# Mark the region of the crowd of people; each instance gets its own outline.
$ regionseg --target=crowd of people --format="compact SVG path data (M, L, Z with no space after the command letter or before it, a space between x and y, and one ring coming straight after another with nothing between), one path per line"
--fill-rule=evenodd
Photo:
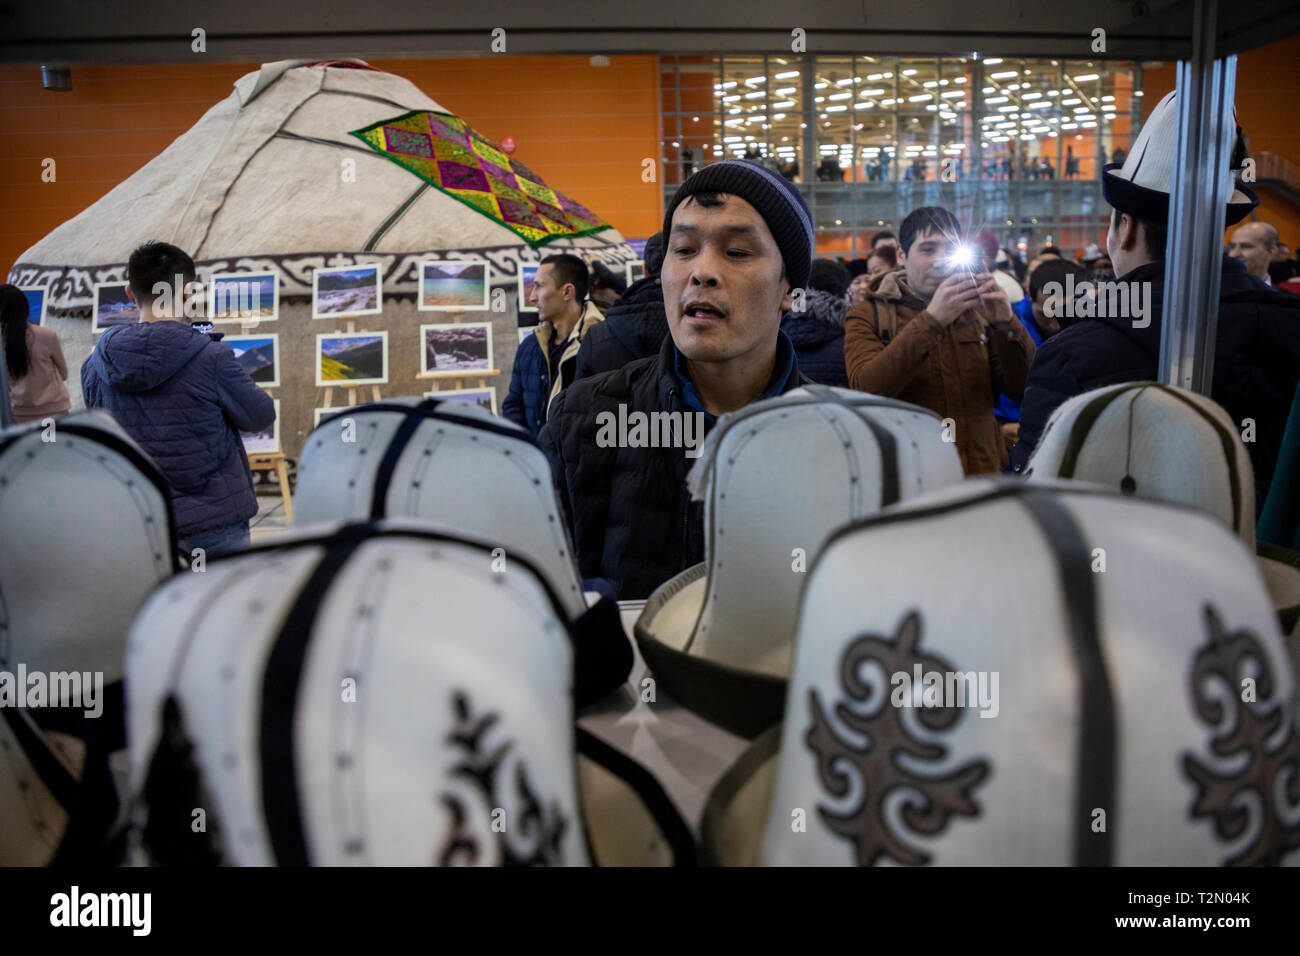
M690 458L661 448L612 446L598 437L597 420L609 411L700 415L707 433L720 416L813 382L901 399L937 413L968 475L1023 471L1054 409L1073 395L1108 384L1158 378L1171 158L1136 150L1126 162L1108 167L1102 190L1112 209L1104 250L1092 244L1075 258L1050 244L1026 262L986 231L969 237L951 211L933 205L915 209L892 231L875 233L867 256L848 261L815 257L815 225L797 186L762 163L739 158L706 164L683 183L667 207L662 232L646 242L643 277L629 286L606 268L566 252L543 257L528 302L541 321L517 352L502 414L537 439L549 457L557 495L588 587L634 600L703 557L702 508L685 490ZM238 365L232 352L153 299L151 289L175 276L194 281L195 264L183 250L151 242L132 253L128 266L129 294L141 306L142 322L105 331L79 373L87 408L106 408L157 462L170 481L183 545L222 551L246 544L256 501L238 432L265 429L274 418L273 402ZM1222 259L1212 396L1250 436L1258 509L1268 497L1300 375L1300 281L1295 260L1273 226L1256 218L1254 195L1238 187L1226 210L1231 229ZM0 287L0 307L11 402L20 423L68 412L67 371L56 333L28 322L26 301L19 289ZM1060 297L1064 287L1103 301L1097 290L1115 281L1147 289L1145 316L1096 314Z

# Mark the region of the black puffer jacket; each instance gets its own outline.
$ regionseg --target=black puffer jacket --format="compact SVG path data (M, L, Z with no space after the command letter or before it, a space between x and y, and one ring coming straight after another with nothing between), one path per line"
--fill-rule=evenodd
M782 320L781 327L794 343L800 372L814 383L838 387L849 388L844 353L845 316L849 305L843 298L817 289L809 289L802 312L787 312Z
M557 398L538 439L550 462L557 495L583 579L604 579L619 600L643 599L668 578L704 560L703 502L692 503L684 480L695 459L688 459L682 448L636 448L602 447L597 443L599 413L610 412L617 418L620 404L627 412L690 412L682 399L682 384L674 371L675 348L671 337L666 335L657 355L631 363L615 371L576 381ZM803 384L796 361L780 392L789 391ZM781 336L781 346L788 356L790 347Z
M578 353L575 380L624 367L631 362L656 355L668 331L662 288L656 275L639 280L630 287L622 298L607 310L604 323L595 327L584 337Z
M1245 418L1255 420L1255 441L1246 444L1255 474L1257 512L1261 508L1270 483L1300 371L1300 298L1275 291L1246 273L1239 261L1223 258L1212 390L1212 398L1224 407L1241 432ZM1147 328L1134 329L1130 318L1080 319L1043 343L1030 370L1021 411L1020 438L1011 455L1016 470L1023 469L1053 411L1068 398L1096 388L1127 381L1155 380L1157 373L1162 322L1164 262L1141 265L1122 280L1152 282L1151 321Z

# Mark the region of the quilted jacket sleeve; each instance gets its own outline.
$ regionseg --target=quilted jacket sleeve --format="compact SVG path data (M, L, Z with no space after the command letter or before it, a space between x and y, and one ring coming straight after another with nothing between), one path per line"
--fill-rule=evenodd
M99 377L95 368L96 360L94 352L82 363L80 374L84 406L88 409L102 407L102 401L99 394Z
M505 418L523 428L528 429L523 392L523 367L525 363L521 362L519 352L523 352L527 339L517 352L513 367L512 374L507 396L502 404L502 413Z
M241 368L231 348L218 346L216 381L218 402L224 415L240 432L254 432L264 430L275 421L274 401L265 391L254 383L246 371Z

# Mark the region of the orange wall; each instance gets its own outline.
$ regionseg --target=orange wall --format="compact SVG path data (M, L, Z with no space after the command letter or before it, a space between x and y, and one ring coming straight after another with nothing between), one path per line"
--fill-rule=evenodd
M627 237L646 237L658 231L662 218L661 183L642 183L642 158L660 156L659 84L657 56L613 56L609 67L590 67L587 57L496 57L492 58L373 60L371 64L408 78L447 109L460 115L491 140L511 135L517 142L516 156L554 186L600 214ZM156 155L230 92L233 81L256 67L249 64L172 65L72 67L72 91L61 93L43 90L37 66L0 67L0 191L7 220L0 234L0 279L27 247L98 199ZM57 162L57 182L42 182L42 160L48 156Z
M1239 123L1247 137L1251 152L1269 151L1286 156L1294 163L1300 163L1300 124L1296 120L1296 96L1300 89L1300 34L1247 52L1238 56L1235 101ZM1257 189L1261 201L1255 212L1255 218L1278 227L1280 236L1294 251L1300 243L1300 208L1271 190ZM1144 109L1148 113L1175 85L1175 64L1168 63L1145 71L1144 82L1146 91Z

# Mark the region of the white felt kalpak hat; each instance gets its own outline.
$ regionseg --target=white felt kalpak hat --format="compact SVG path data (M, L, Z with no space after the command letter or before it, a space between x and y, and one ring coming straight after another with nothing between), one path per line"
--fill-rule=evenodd
M703 824L703 856L712 863L798 865L1210 865L1297 862L1300 829L1282 783L1300 756L1295 724L1296 688L1268 598L1249 551L1220 521L1192 509L1117 495L1079 484L1035 485L1010 479L977 479L911 501L843 529L828 541L807 582L784 725L761 736L713 790ZM1015 568L1016 600L1006 600L1008 568ZM1252 678L1253 700L1242 702L1245 677Z
M1052 415L1024 473L1027 480L1069 479L1096 483L1122 493L1188 505L1214 515L1230 527L1257 556L1276 609L1300 667L1300 556L1277 546L1256 544L1253 470L1248 453L1228 414L1214 400L1186 389L1149 382L1132 382L1099 388L1068 399Z
M303 526L313 522L408 517L427 520L496 542L506 560L519 552L541 568L573 617L585 611L579 576L569 549L545 456L527 431L474 405L410 398L397 398L349 409L323 421L309 436L302 454L295 497L295 525Z
M1164 223L1168 221L1168 209L1176 159L1177 129L1176 93L1171 91L1156 106L1141 129L1131 151L1122 164L1108 164L1103 167L1102 187L1104 199L1114 208L1146 220ZM1232 225L1244 218L1260 201L1250 189L1235 183L1235 169L1229 172L1234 178L1226 209L1226 225Z
M57 419L49 426L33 423L0 430L0 670L24 704L0 696L0 862L17 865L45 865L59 852L59 862L85 862L94 854L118 810L118 796L108 768L108 755L124 747L121 684L126 637L132 618L151 589L177 569L176 531L168 486L155 465L107 413L95 411ZM88 697L93 695L97 674L102 692L99 717L86 717ZM33 674L50 693L45 700L32 700ZM79 703L64 697L82 687Z
M517 555L503 574L491 571L491 543L407 520L300 530L269 544L208 562L205 574L179 575L150 599L132 628L127 659L127 704L135 847L145 862L253 865L583 865L590 859L576 784L572 647L577 641L558 596L532 562ZM194 833L193 808L206 808L206 833Z
M650 596L634 630L642 656L659 683L677 702L736 734L752 736L779 719L792 652L799 590L824 538L838 526L925 491L961 480L963 474L954 444L944 441L941 421L934 412L907 403L844 389L809 385L720 418L687 479L694 497L705 499L706 561L667 581Z

